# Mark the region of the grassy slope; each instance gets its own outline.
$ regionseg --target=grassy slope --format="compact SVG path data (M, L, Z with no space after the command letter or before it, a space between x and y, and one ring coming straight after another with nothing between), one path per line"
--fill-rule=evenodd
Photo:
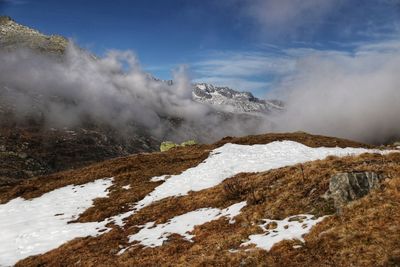
M400 218L400 155L393 154L387 156L375 155L341 158L331 157L325 160L277 169L261 173L242 173L215 187L180 197L161 200L146 208L129 218L124 229L116 228L100 237L75 239L59 248L40 256L31 257L20 262L18 266L59 265L108 266L189 266L229 265L292 266L385 266L400 263L400 227L397 223ZM85 183L94 179L114 176L115 181L108 198L96 200L94 207L82 214L78 221L95 221L126 211L129 205L142 198L161 183L149 182L149 178L164 174L176 174L203 161L207 157L210 150L227 142L247 144L264 143L283 139L297 141L310 146L364 146L347 140L296 133L292 134L273 134L240 138L226 138L214 145L205 145L174 149L165 153L142 154L103 162L83 169L61 173L24 182L0 193L0 201L4 202L17 196L34 197L71 183ZM278 244L269 252L256 249L247 252L238 246L251 234L259 232L257 225L263 218L280 219L300 213L311 213L319 216L333 213L333 205L320 197L328 188L329 178L334 172L368 170L383 172L388 178L382 183L382 188L353 203L339 215L332 216L316 226L307 237L305 245L299 249L292 248L299 241L285 241ZM195 228L195 242L191 243L173 235L166 244L158 248L146 249L136 246L118 257L119 245L126 245L128 235L139 231L135 226L151 221L162 223L175 216L203 207L216 207L223 208L246 199L249 204L237 218L235 224L230 224L223 218ZM132 189L124 190L120 187L130 183ZM227 190L227 184L237 188L237 190ZM239 249L238 253L230 253L228 249Z

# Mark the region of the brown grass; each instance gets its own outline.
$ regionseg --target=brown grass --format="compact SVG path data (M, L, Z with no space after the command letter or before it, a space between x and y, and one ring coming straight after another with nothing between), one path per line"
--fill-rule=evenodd
M242 173L212 188L196 192L192 192L185 196L161 200L143 209L128 219L124 229L115 227L110 232L98 237L81 238L73 240L50 252L23 260L16 266L211 266L389 266L399 264L400 256L400 192L400 155L393 154L385 156L365 154L360 156L342 158L330 157L326 159L273 170L261 173ZM213 146L198 146L174 149L166 153L144 154L105 162L80 170L37 179L31 183L26 182L1 195L3 202L16 196L33 197L70 183L84 183L98 178L114 176L115 181L108 198L98 199L93 207L80 216L79 221L95 221L123 212L128 206L141 198L160 183L149 182L150 177L165 174L175 174L204 160L212 148L221 144L228 139ZM246 250L239 245L251 234L260 232L258 225L262 219L281 219L300 213L309 213L320 216L334 213L333 204L321 197L328 188L330 175L344 171L373 171L382 172L386 178L381 187L360 200L355 201L343 210L343 214L331 216L315 227L306 238L306 242L299 250L292 247L300 241L285 241L276 245L268 252L258 249ZM235 224L230 224L224 218L196 227L194 242L185 241L178 235L173 235L163 246L151 249L135 245L120 256L115 255L121 248L127 246L127 236L138 231L136 226L151 221L163 223L173 217L199 208L210 207L223 208L246 199L248 204L237 218ZM307 145L340 146L347 146L352 142L336 139L313 137L315 141L311 143L312 137L298 133L286 136L286 140L304 141ZM241 142L257 143L273 137L266 136L254 139L237 139ZM121 190L121 186L131 184L131 190ZM237 249L235 253L229 252L230 249Z

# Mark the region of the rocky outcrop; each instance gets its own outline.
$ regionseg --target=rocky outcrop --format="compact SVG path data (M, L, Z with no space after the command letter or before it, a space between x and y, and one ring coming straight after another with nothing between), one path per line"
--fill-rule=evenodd
M380 182L383 177L382 175L374 172L351 172L349 173L342 173L336 174L331 177L329 186L329 190L326 195L327 198L333 199L335 207L339 212L347 203L360 198L366 195L373 189L379 188Z
M52 35L48 36L43 34L38 31L25 26L21 25L17 23L9 17L5 16L0 16L0 49L12 50L23 47L33 49L37 51L53 54L60 54L64 53L66 48L68 45L68 40L62 36L56 35Z

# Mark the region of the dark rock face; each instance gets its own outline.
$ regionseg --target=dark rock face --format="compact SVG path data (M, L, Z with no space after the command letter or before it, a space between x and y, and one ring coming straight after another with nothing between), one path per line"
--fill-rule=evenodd
M121 156L126 156L130 154L137 153L154 151L158 149L159 143L160 142L148 135L139 133L124 137L122 137L112 130L105 127L91 127L91 129L78 128L74 129L50 129L46 130L41 127L11 127L0 124L0 186L9 185L22 180L63 170L80 167L104 160Z
M334 204L337 210L339 210L349 202L360 198L368 194L371 189L375 189L379 187L380 182L383 177L382 175L377 173L371 172L352 172L350 173L340 173L332 176L330 182L329 188L328 197L334 200Z

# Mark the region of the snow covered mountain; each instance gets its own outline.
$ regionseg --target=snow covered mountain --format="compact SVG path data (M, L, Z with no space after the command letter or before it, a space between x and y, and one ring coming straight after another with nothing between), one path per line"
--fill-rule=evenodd
M202 103L211 105L216 108L222 109L225 111L236 113L249 113L255 112L268 113L276 111L279 111L283 109L283 104L281 101L273 100L263 100L255 97L249 92L242 92L236 91L228 87L218 87L210 84L204 83L196 83L194 85L192 94L195 101Z

